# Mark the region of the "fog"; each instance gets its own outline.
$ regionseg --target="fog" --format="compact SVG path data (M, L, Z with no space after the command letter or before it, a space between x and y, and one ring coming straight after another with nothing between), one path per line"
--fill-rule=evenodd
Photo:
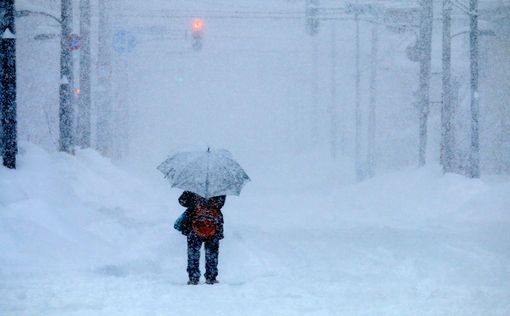
M6 315L275 315L510 315L510 253L509 242L510 212L510 2L506 0L403 1L255 0L18 0L0 18L4 33L0 47L2 64L0 86L4 167L0 169L0 315ZM210 230L209 269L220 272L202 276L195 270L201 244L186 248L199 232L184 229L200 219L191 213L209 211L215 225L196 225ZM226 194L207 201L186 192L198 202L194 206L178 199L185 189L204 196ZM0 13L7 7L7 0L0 2ZM12 120L17 115L17 134Z
M92 1L91 22L92 138L94 146L98 128L100 77L105 71L113 87L109 93L113 110L111 156L117 160L153 165L167 154L185 148L224 147L241 156L257 160L282 155L282 159L311 153L322 161L343 160L342 168L365 168L370 160L369 151L373 150L375 169L381 172L419 165L419 63L409 60L408 55L418 36L416 28L398 30L386 20L377 21L368 14L361 15L359 22L359 86L360 126L356 131L356 23L353 15L344 10L351 4L332 1L318 2L320 18L317 35L308 34L304 1L171 1L153 1L110 1L107 5L109 24L100 26L98 3ZM55 151L58 143L58 39L33 40L37 34L55 32L59 27L42 15L18 18L18 68L21 84L19 88L19 132L21 139L35 142ZM503 62L507 34L503 23L486 13L480 23L482 29L490 29L494 36L481 37L481 127L482 169L490 174L508 170L508 145L507 126L501 118L509 116L504 107L509 76L497 71ZM454 11L452 47L455 100L455 159L461 174L468 162L471 113L469 106L469 20L459 8ZM433 29L426 162L437 165L440 157L441 127L441 6L435 4ZM59 5L54 1L18 1L18 9L43 10L58 16ZM418 3L401 1L373 1L359 4L380 10L417 8ZM98 57L98 35L106 31L111 57L106 66L101 66ZM192 18L201 18L204 23L200 50L193 49ZM115 37L120 33L129 34L135 44L128 49L116 49ZM79 33L79 3L74 3L74 32ZM75 74L79 73L81 50L73 51ZM374 124L368 120L372 96L375 109ZM488 11L498 5L493 2L481 2L481 8ZM372 48L374 27L378 37L375 57ZM369 129L374 127L375 141L371 143ZM79 112L79 96L75 96L75 111ZM369 84L375 68L373 91ZM80 80L75 76L74 87L79 88Z

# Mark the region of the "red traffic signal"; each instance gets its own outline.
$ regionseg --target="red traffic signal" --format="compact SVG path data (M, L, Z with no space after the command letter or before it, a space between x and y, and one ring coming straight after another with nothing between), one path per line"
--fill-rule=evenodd
M191 23L192 29L192 48L197 51L201 50L201 49L203 45L202 40L203 34L204 22L201 18L196 18L192 20L192 25Z
M203 20L199 18L194 18L192 22L192 29L194 33L202 31L204 26L204 21Z

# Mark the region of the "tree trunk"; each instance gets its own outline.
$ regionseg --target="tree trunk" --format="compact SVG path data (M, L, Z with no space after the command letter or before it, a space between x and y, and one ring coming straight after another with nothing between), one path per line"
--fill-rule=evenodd
M74 114L72 101L73 69L72 57L68 40L71 33L72 25L72 4L70 0L62 0L61 5L61 21L62 19L61 34L60 63L60 72L61 80L60 84L59 129L59 150L65 152L72 153L74 144L73 139L73 126Z
M16 46L15 11L14 0L2 0L0 7L4 13L3 20L1 21L0 36L0 82L1 104L1 111L0 115L2 131L1 136L1 146L4 166L11 169L16 169L17 139L17 117L16 94Z

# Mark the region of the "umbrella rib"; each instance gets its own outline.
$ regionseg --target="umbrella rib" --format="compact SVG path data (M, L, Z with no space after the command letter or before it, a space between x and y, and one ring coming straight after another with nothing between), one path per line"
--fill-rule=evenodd
M169 178L170 173L174 168L172 167L171 166L167 172L163 172L163 170L162 170L166 161L165 162L161 164L156 168L159 170L164 174L164 178L166 179Z
M169 178L169 176L170 172L175 168L170 168L168 172L165 174L165 178Z

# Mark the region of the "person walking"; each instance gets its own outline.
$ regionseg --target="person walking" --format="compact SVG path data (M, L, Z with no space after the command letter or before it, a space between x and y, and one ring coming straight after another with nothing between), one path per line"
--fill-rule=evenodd
M205 251L206 269L204 276L207 284L217 284L218 271L219 241L224 238L223 229L223 215L220 209L225 205L226 195L212 197L207 199L195 193L188 191L184 191L178 200L181 205L187 209L184 212L177 220L173 227L187 237L188 254L188 259L187 270L189 278L188 285L198 285L201 274L199 267L200 255L200 250L203 243Z
M223 149L212 150L208 147L206 151L184 151L175 153L163 161L157 168L174 188L185 190L179 198L179 203L187 209L175 222L174 227L187 237L188 249L188 266L189 284L195 285L199 283L200 277L199 263L201 247L204 243L206 263L205 279L207 284L217 284L219 241L224 238L223 233L223 216L221 209L224 205L227 195L239 196L244 184L251 179L233 157L231 153Z

